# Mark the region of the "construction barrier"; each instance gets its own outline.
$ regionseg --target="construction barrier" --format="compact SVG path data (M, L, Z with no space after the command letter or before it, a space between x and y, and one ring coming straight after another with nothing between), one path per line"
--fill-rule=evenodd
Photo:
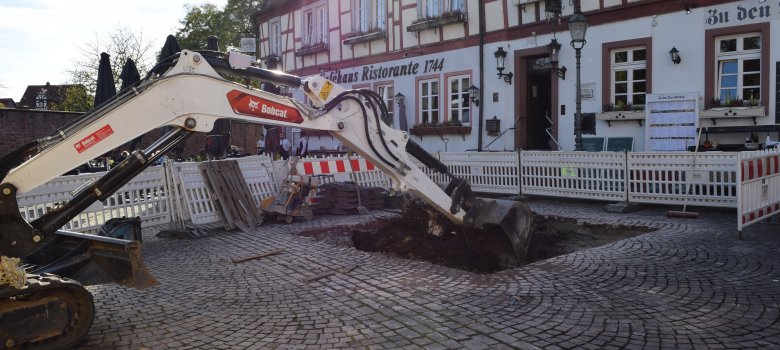
M627 196L626 189L626 154L622 152L560 152L538 151L522 151L520 155L520 179L522 183L522 194L527 195L534 195L614 201L626 201Z
M764 220L780 212L780 148L771 150L743 152L738 155L739 170L737 174L738 180L738 231L742 232L743 228L756 222Z
M507 195L518 194L639 203L737 208L739 229L780 212L780 150L735 153L719 152L690 153L686 152L568 152L544 151L461 153L441 153L436 155L449 169L451 173L470 182L475 192ZM219 223L221 219L197 162L169 162L164 165L147 169L106 200L92 205L66 225L65 229L82 232L94 232L110 218L140 216L144 227L170 222L197 225ZM390 188L390 178L367 160L352 156L305 158L294 164L299 174L318 176L320 184L338 181L353 181L364 187ZM95 173L72 176L63 176L18 197L20 212L26 220L31 221L71 198L79 188L86 186L105 173ZM289 173L293 162L271 159L267 156L251 156L236 159L256 205L265 197L277 193L281 179ZM415 162L434 182L443 187L448 184L449 178Z

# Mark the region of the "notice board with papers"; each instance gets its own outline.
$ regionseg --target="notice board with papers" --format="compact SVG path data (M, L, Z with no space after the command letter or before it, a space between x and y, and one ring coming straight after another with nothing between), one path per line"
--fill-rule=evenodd
M676 93L672 94L647 94L646 103L645 146L645 151L686 151L689 146L694 146L696 141L696 132L698 125L698 93Z

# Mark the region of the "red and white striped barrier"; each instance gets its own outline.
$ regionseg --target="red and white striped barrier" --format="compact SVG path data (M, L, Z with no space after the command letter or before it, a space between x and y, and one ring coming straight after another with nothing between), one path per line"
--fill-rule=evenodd
M763 220L780 212L780 149L740 153L740 163L738 195L738 231L751 224Z
M307 160L301 161L296 164L296 169L300 175L326 175L340 173L346 173L366 171L371 171L375 169L374 165L370 161L360 158L362 159L351 159L347 160L343 159L331 160Z

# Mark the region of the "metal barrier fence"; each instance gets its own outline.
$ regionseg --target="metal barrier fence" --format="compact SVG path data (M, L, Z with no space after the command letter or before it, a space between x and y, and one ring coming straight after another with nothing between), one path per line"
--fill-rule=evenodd
M738 231L751 224L768 218L780 212L780 149L744 152L739 154L738 189Z
M547 196L673 205L691 204L700 206L737 208L739 229L777 213L780 209L780 150L738 153L706 152L697 154L682 152L645 152L641 153L528 151L517 152L441 153L437 156L454 175L468 180L476 192L499 194L519 194ZM169 161L165 166L147 169L105 201L94 204L66 225L65 229L83 232L94 232L108 219L125 216L140 216L145 227L170 222L200 224L216 223L221 221L197 162L174 163ZM366 187L390 187L390 179L362 158L343 156L323 158L308 158L298 161L299 171L319 174L321 183L352 180ZM18 197L21 214L27 220L36 219L48 210L72 198L72 193L105 173L61 177ZM278 191L281 180L291 165L288 161L273 161L267 156L252 156L236 159L257 204L261 199ZM446 186L449 181L447 177L415 163L440 186Z
M156 166L147 169L134 178L119 190L104 201L93 204L69 222L63 228L68 230L91 233L95 232L107 221L113 218L130 217L140 216L144 227L152 226L170 221L170 215L163 167ZM70 200L78 189L89 184L96 179L101 177L106 172L94 173L59 177L31 191L20 195L17 199L21 215L25 220L30 221L38 218L46 212Z
M642 153L628 153L627 168L629 172L628 201L632 203L640 203L678 205L686 202L690 205L737 208L737 153L713 152L694 153L686 152L644 152Z
M627 197L626 190L626 154L619 152L561 152L539 151L522 151L520 155L520 162L522 189L524 195L535 195L615 201L625 201Z

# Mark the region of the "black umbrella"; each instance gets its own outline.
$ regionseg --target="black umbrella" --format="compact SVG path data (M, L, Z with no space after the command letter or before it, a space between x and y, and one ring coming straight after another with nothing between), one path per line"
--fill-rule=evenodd
M110 62L110 55L104 52L101 55L98 69L98 73L96 91L94 102L94 106L96 107L116 95L116 88Z
M121 73L119 77L122 81L120 91L123 91L136 83L140 80L140 75L134 62L132 59L128 58L124 65ZM135 150L137 146L141 141L144 135L140 135L142 136L137 137L123 146L123 149Z
M176 39L173 35L168 35L165 42L160 54L158 61L159 62L181 51L181 49Z
M219 51L218 37L212 35L207 38L207 50L212 51Z
M212 131L208 133L206 150L212 158L222 158L230 147L230 138L231 124L230 120L224 119L220 119L216 121ZM209 36L207 40L207 50L212 51L219 51L218 37L214 36Z
M125 89L140 81L140 75L138 71L134 61L132 59L128 58L125 64L119 77L122 81L120 91Z

